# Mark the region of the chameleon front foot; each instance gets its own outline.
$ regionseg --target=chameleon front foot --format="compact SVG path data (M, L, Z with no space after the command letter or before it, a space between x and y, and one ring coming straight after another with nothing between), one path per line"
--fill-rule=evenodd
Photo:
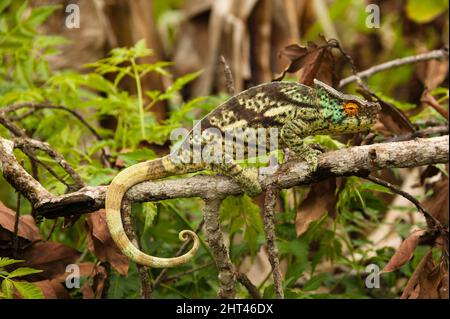
M244 192L250 197L254 197L262 193L262 188L259 182L258 177L258 170L256 169L244 169L240 174L234 177L234 180L242 187Z
M319 164L319 156L323 153L319 150L315 149L310 149L307 154L303 155L304 160L306 161L311 172L316 172Z

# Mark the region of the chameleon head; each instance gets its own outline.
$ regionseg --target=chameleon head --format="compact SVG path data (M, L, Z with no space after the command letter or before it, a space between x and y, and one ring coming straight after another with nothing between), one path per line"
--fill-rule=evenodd
M375 102L366 101L355 95L344 94L339 92L333 88L318 80L314 80L314 84L317 92L318 105L323 116L329 123L330 131L337 132L354 132L363 131L375 124L381 109L379 103Z

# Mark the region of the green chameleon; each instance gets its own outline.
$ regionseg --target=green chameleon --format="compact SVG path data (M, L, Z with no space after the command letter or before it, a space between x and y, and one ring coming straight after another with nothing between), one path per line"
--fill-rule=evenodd
M366 130L374 124L381 108L378 103L365 101L357 96L343 94L315 79L313 88L293 82L275 82L259 85L242 92L232 97L212 111L195 125L201 125L202 133L211 131L211 127L221 134L234 130L241 129L275 128L280 132L278 142L280 147L287 148L306 161L313 172L317 169L320 151L303 142L305 137L321 134L351 133ZM161 258L148 255L136 248L125 234L121 218L121 203L126 191L134 185L145 181L159 179L170 176L208 170L227 175L237 182L248 195L253 196L262 191L258 179L258 171L254 169L245 169L238 165L231 155L224 152L220 161L209 162L192 160L196 155L194 149L180 146L168 155L157 159L143 162L124 169L114 178L107 191L105 204L107 216L107 224L112 237L119 248L126 256L137 263L156 268L173 267L185 263L194 256L199 246L199 239L193 231L185 230L179 233L180 240L186 240L188 236L192 237L194 243L190 251L181 256L172 258ZM193 135L194 128L185 139L184 145L198 143L202 146L216 144L223 148L223 141L213 134ZM250 142L244 138L244 144ZM235 147L233 153L239 150Z

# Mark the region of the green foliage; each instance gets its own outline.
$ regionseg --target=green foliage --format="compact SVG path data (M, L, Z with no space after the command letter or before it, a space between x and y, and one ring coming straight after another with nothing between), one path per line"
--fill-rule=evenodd
M427 1L415 0L408 0L406 7L406 12L409 18L414 21L418 23L425 23L429 22L439 15L443 13L444 11L448 9L448 1L444 0L431 0Z
M247 254L248 252L254 255L259 247L258 244L258 237L262 235L262 222L260 214L259 206L254 203L246 194L242 196L229 196L223 201L220 209L222 222L230 237L230 241L238 234L243 235L243 246L240 246L239 253L236 257L242 257L242 254Z
M7 257L0 257L0 275L1 281L0 298L9 299L13 299L14 287L24 299L40 299L44 298L42 292L39 287L32 283L22 281L18 281L18 277L23 277L28 275L38 273L43 271L26 267L17 268L9 273L5 268L7 266L23 262L23 260L19 260L11 259Z

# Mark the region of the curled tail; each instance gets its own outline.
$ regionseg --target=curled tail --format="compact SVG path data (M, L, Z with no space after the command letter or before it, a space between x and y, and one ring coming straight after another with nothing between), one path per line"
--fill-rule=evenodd
M195 232L188 230L181 231L179 235L180 240L186 241L189 235L193 240L193 247L185 254L181 256L172 258L163 258L151 256L141 251L136 247L132 243L127 236L123 227L121 215L121 206L122 200L127 190L136 184L145 181L158 179L173 175L172 169L173 165L167 156L159 159L148 161L134 165L123 170L114 178L107 190L105 203L106 211L106 219L109 230L114 241L124 255L136 262L143 265L155 268L159 268L174 267L185 263L194 256L199 247L199 238Z

